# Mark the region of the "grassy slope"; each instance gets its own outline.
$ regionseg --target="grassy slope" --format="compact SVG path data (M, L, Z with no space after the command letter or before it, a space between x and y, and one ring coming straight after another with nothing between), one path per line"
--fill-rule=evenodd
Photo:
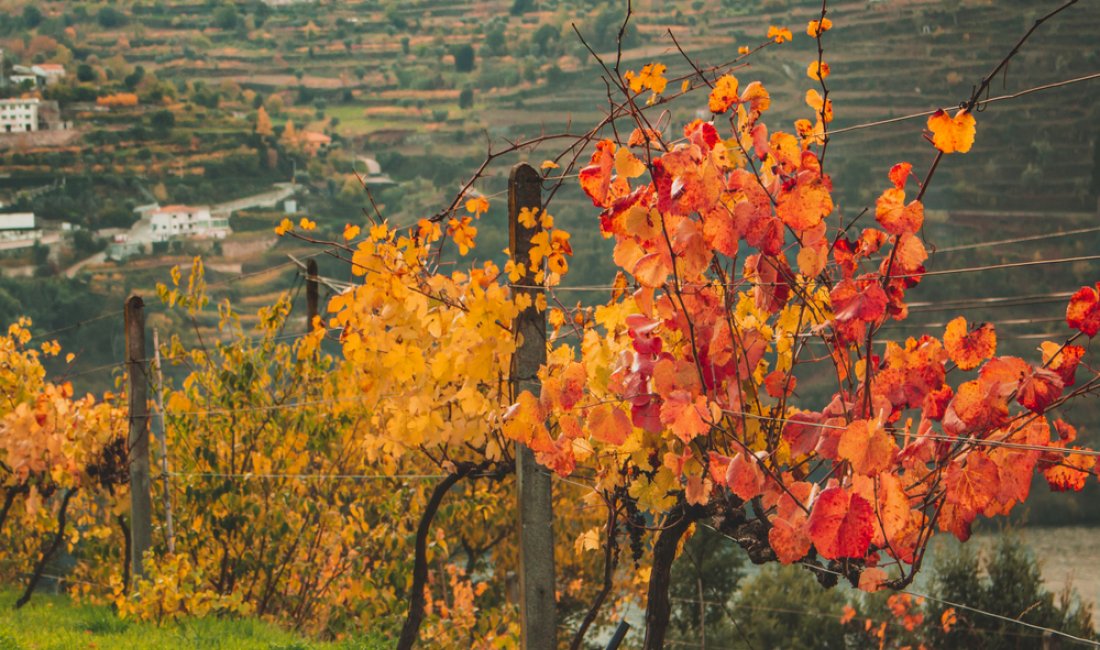
M119 620L109 607L75 604L63 596L35 595L31 602L21 610L11 609L18 594L11 591L0 592L0 650L74 650L80 648L108 648L122 650L158 650L171 647L177 650L219 648L229 650L369 650L388 646L379 639L367 639L329 643L309 641L302 637L279 629L271 624L251 619L238 620L209 618L188 620L182 623L161 626Z

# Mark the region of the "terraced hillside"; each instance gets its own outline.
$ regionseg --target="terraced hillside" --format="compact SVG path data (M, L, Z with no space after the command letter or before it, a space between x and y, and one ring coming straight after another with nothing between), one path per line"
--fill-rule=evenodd
M354 178L365 157L375 159L396 185L376 188L375 200L391 223L406 224L445 205L494 144L545 133L584 130L604 116L608 97L599 67L574 30L605 60L612 60L625 2L552 0L300 2L271 7L261 2L223 4L187 1L102 3L1 1L0 42L9 63L59 59L70 69L66 82L44 93L60 100L82 135L69 146L0 150L0 200L92 229L130 224L135 206L153 201L206 203L229 200L294 177L306 187L298 203L332 235L370 206ZM837 117L826 163L836 182L841 213L854 216L883 189L888 166L904 158L922 169L933 155L921 136L923 118L844 131L852 127L958 103L1051 2L964 0L861 0L830 3L835 28L825 36ZM1079 227L1095 213L1100 184L1095 129L1100 83L1095 79L994 104L979 116L978 140L970 155L947 159L927 202L947 219L927 233L937 247ZM811 83L803 70L817 50L802 28L820 9L820 3L777 0L705 2L639 0L626 33L621 69L662 61L672 77L689 70L668 33L703 67L734 60L739 46L757 47L771 24L791 26L795 41L755 53L737 74L742 80L761 79L773 94L773 129L810 114L800 98ZM1094 29L1100 22L1100 4L1084 1L1039 30L991 91L999 96L1100 72ZM251 244L283 216L278 209L238 216L223 255L207 251L213 294L253 305L295 285L285 253L306 251L282 241L270 248ZM119 264L89 265L75 281L56 280L58 295L94 294L94 300L71 299L72 310L36 309L43 329L59 328L135 291L151 296L169 267L187 260L184 250ZM1086 264L960 277L919 290L928 302L1084 283L1096 267ZM553 210L574 235L573 285L599 283L610 277L606 244L596 232L592 210L570 181L555 197ZM481 225L483 242L476 255L498 255L505 244L501 195L508 166L517 159L542 160L558 152L550 145L499 159L475 188L497 201ZM1095 244L1094 237L1041 240L1015 248L989 247L935 257L930 264L957 265L1058 256ZM652 108L676 125L705 112L705 93ZM297 130L329 134L332 148L313 155L282 137L290 121ZM34 293L8 288L2 317L34 307ZM132 90L141 100L136 107L102 110L95 98ZM93 366L108 362L111 348L73 336ZM21 191L55 183L63 176L62 188L17 201ZM256 132L261 106L275 127L270 137ZM346 278L346 266L326 259L324 272ZM1021 209L1046 216L1037 220L1003 214ZM1034 334L1034 323L1008 326L1020 334ZM40 14L32 26L26 15L32 3ZM566 299L592 299L587 292Z

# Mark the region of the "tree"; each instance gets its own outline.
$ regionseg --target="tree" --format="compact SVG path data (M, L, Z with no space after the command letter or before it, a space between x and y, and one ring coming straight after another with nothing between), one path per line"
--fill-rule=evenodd
M96 19L100 26L110 29L119 27L127 23L127 17L121 12L110 5L106 5L99 10L96 15Z
M1057 595L1048 591L1044 586L1037 561L1016 535L1010 533L998 535L996 544L981 560L975 552L963 547L937 561L933 571L932 590L940 599L967 604L984 611L1086 638L1096 638L1091 611L1076 601L1068 591ZM932 637L928 640L940 647L998 648L1035 646L1035 638L1021 637L1019 627L1010 623L932 601L928 605L928 618L939 623L948 609L952 609L956 622L946 630L941 626L932 625L927 628Z
M469 86L465 86L460 92L458 102L459 108L466 109L472 107L474 102L474 93L473 88Z
M824 588L810 573L798 567L773 565L762 568L759 573L746 581L737 593L731 616L739 625L729 636L729 645L747 644L755 648L845 648L845 631L840 622L845 597L837 591Z
M175 114L171 111L164 108L153 113L150 119L150 125L158 135L158 137L165 137L175 125Z
M94 68L90 65L86 63L82 63L77 66L76 74L79 81L86 83L95 81L97 78Z
M473 47L468 42L451 48L451 54L453 55L456 72L470 72L474 69L475 63L475 53Z
M43 16L40 10L36 7L32 5L28 5L23 8L22 15L22 20L23 26L27 29L33 29L39 26L43 20Z
M253 131L260 136L269 137L273 135L273 128L272 123L264 107L261 105L257 111L256 123Z
M231 30L236 29L239 23L239 15L235 6L228 4L220 7L214 11L213 18L214 25L220 29L225 30Z

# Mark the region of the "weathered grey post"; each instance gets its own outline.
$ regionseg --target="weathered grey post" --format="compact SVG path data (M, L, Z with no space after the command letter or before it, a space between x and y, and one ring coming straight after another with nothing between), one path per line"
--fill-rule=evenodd
M538 466L531 451L521 444L517 444L516 461L520 547L519 575L522 646L525 650L553 650L557 648L554 555L552 527L551 485L549 474ZM527 273L512 288L517 294L525 293L535 299L544 289L533 287L536 269L530 269L531 238L542 228L536 223L535 228L525 228L518 218L523 208L541 210L541 180L537 171L528 164L517 164L511 171L509 183L509 211L510 251L515 261L524 264ZM546 360L546 313L532 305L519 314L512 328L518 342L511 369L511 381L515 395L527 389L537 395L540 385L537 374L540 367Z
M134 579L144 576L142 562L144 554L152 545L152 506L150 472L148 393L149 380L145 355L145 324L143 300L137 295L129 297L125 305L125 322L127 357L127 371L129 375L129 425L128 448L131 501L131 551L132 573Z

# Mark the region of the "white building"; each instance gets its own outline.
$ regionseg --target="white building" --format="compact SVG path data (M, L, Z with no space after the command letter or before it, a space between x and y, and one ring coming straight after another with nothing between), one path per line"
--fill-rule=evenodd
M229 232L228 219L212 217L209 207L203 206L169 205L153 210L151 218L152 241L163 242L176 238L187 237L223 239Z
M50 86L55 84L65 77L66 71L63 65L55 63L44 63L31 66L32 71L36 77L37 82L41 85Z
M30 247L42 237L42 231L36 227L36 218L34 213L0 213L0 250L13 250Z
M40 100L36 99L2 99L0 103L0 133L11 133L37 131L39 126L39 115L38 115Z

